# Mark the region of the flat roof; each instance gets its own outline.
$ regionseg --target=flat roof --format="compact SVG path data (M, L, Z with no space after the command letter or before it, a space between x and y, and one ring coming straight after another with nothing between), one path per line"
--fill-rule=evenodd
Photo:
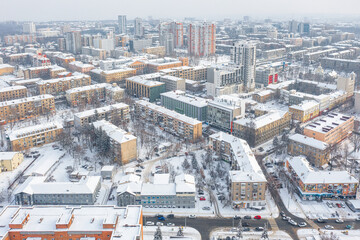
M45 123L37 125L27 127L16 130L14 130L9 134L9 138L11 142L12 141L26 137L39 134L41 132L46 132L52 130L58 129L62 129L63 127L61 123L55 122L51 122L49 123Z
M349 116L339 113L334 113L332 112L328 114L328 115L305 126L305 129L307 129L325 134L329 132L348 121L349 120L354 118L353 116Z
M326 150L327 149L329 145L326 143L310 137L308 137L304 135L298 134L294 134L289 137L289 140L293 140L293 141L301 143L308 146L322 150Z
M234 121L234 123L244 126L247 126L253 121L255 129L260 128L278 120L282 119L287 112L286 111L276 110L271 110L270 112L264 115L258 117L254 119L246 118L239 119Z
M2 102L0 102L0 106L7 106L19 104L21 103L35 101L39 101L45 99L50 99L55 97L49 94L43 94L45 95L41 95L30 97L24 98L11 100Z
M99 114L111 111L111 110L118 109L126 108L130 107L126 104L124 103L116 103L118 104L114 104L98 108L94 109L87 110L82 112L75 113L74 116L80 118L87 117L95 115L95 111L97 111Z
M10 86L12 87L8 87L2 88L1 87L0 92L4 92L13 91L25 89L27 88L24 86Z
M177 90L175 91L171 91L159 94L162 96L169 98L197 107L207 107L208 105L208 100L207 100L203 98L190 95L186 95L184 91Z

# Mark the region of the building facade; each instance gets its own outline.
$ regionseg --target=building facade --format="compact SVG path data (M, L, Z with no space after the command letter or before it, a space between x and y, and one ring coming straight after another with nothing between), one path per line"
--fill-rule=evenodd
M24 86L13 86L9 87L5 87L0 89L0 102L12 100L16 99L23 98L27 97L27 88Z
M295 120L303 123L308 121L318 116L319 116L320 112L319 103L313 100L309 101L304 101L301 103L297 105L295 105L289 106L289 111L292 115L293 120Z
M47 80L43 80L36 82L39 94L50 94L54 95L65 94L67 90L80 87L87 86L91 84L91 79L89 75L81 74L80 75L76 75L69 77L62 78L58 78Z
M216 39L216 28L215 24L208 23L204 22L205 23L193 24L189 24L188 29L187 42L188 40L188 53L192 56L199 56L201 57L206 56L210 56L215 54L216 47L215 43Z
M0 152L0 172L12 171L15 169L22 163L24 156L22 153L18 152Z
M126 88L129 94L138 97L143 97L147 98L152 102L157 101L155 100L160 99L160 94L166 91L166 88L165 83L157 81L152 80L148 80L148 75L139 75L141 76L137 76L131 77L126 79ZM160 81L160 76L159 79Z

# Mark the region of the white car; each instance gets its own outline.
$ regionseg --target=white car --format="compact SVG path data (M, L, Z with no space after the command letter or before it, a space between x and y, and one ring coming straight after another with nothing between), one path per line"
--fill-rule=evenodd
M154 226L155 224L155 223L151 221L147 221L146 224L146 226Z
M161 222L157 222L156 226L157 225L158 226L162 226L165 225Z
M334 227L330 225L325 225L325 227L323 228L330 230L334 229Z
M300 227L304 227L307 226L307 223L305 222L301 222L297 225Z
M344 223L344 220L339 218L334 221L337 223Z
M174 223L167 223L167 226L172 227L176 226L175 225Z
M196 217L196 215L189 215L190 220L191 219L195 219Z

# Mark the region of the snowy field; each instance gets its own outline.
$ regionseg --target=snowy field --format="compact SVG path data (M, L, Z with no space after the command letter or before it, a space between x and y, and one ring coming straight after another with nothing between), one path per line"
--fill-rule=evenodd
M360 230L321 230L321 233L317 230L313 229L299 229L297 232L298 237L302 240L312 239L315 240L319 240L321 239L321 234L333 238L326 238L329 239L350 240L358 240L360 235Z
M211 233L210 238L212 240L217 240L219 237L224 238L229 236L230 237L236 236L236 232L232 232L230 228L221 228L215 230ZM281 231L277 231L273 232L274 231L268 231L269 240L280 240L278 239L285 240L291 240L292 238L285 232ZM260 240L263 232L259 231L259 232L254 231L250 231L248 232L242 232L243 236L242 240L243 239L251 239L253 240L258 239Z
M197 240L201 239L200 233L195 229L190 227L183 227L183 231L184 237L179 239L186 240ZM167 240L171 237L175 237L176 236L179 229L179 227L173 227L161 226L160 229L162 234L162 238L163 240ZM144 224L143 230L144 240L153 240L155 232L156 232L157 226L145 226Z

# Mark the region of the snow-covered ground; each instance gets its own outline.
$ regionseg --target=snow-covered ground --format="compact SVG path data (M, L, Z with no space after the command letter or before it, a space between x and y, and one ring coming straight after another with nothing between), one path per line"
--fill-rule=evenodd
M231 231L231 228L221 228L214 230L210 235L210 239L212 240L216 240L219 238L224 239L229 236L229 237L236 236L236 232L235 231ZM274 231L268 231L268 236L270 240L279 240L277 239L286 240L291 240L292 238L285 232L281 231L277 231L273 232ZM257 239L261 239L262 233L264 232L258 231L259 232L254 231L250 231L248 232L242 232L243 238L241 239L250 239L254 240Z
M299 229L297 232L298 237L302 240L311 239L316 240L320 240L321 238L321 234L331 237L333 234L334 238L327 238L329 239L350 240L358 240L360 235L360 230L326 230L322 229L320 234L319 230L313 229Z
M197 240L201 239L201 235L200 234L196 229L189 227L183 227L183 235L185 235L181 238L179 237L175 239L190 240ZM167 240L171 238L169 237L173 237L177 236L177 232L179 231L179 227L175 226L176 227L159 226L162 234L162 240ZM144 240L153 240L154 238L154 233L156 232L157 226L145 226L145 224L143 228Z

